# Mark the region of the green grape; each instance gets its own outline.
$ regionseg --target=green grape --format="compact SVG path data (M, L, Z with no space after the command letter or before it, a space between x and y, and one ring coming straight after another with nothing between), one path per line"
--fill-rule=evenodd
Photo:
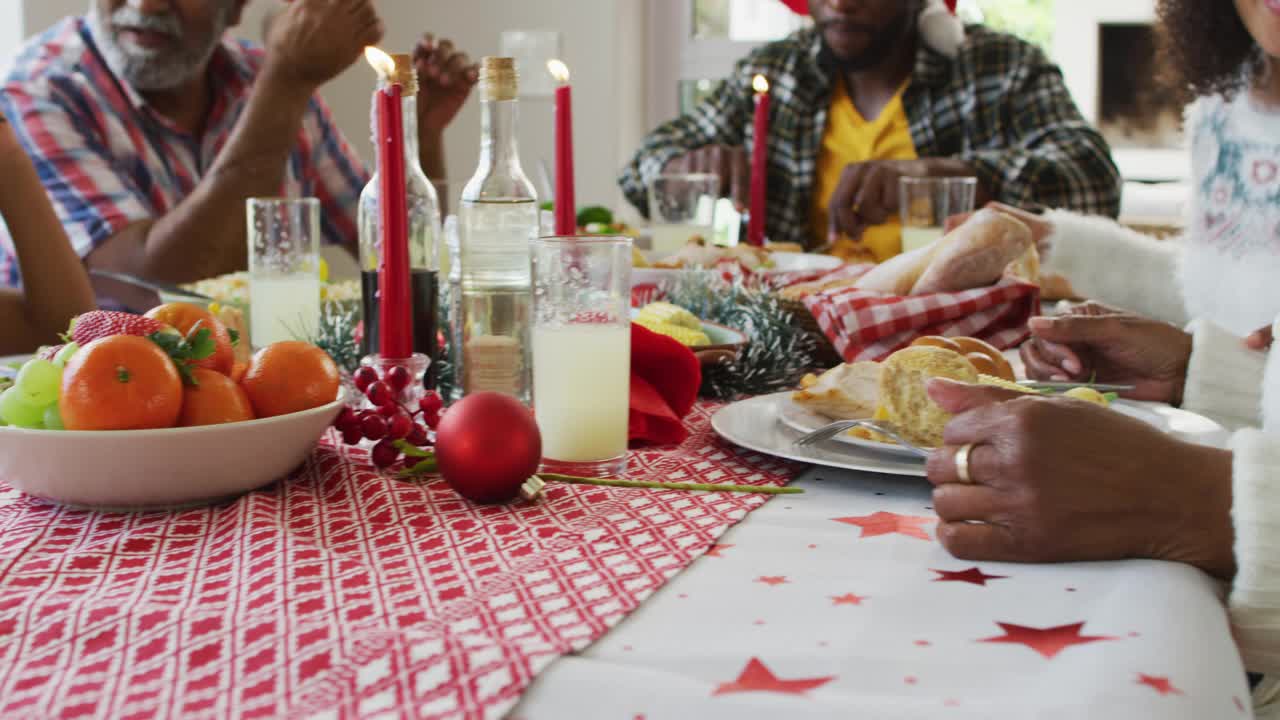
M12 387L0 394L0 416L9 424L24 428L38 428L43 426L44 408L32 406L26 395L20 392L16 387Z
M56 354L53 361L56 366L60 368L64 368L66 364L71 358L80 348L79 344L74 342L69 342Z
M46 429L53 430L66 430L62 420L58 404L55 403L46 408L43 414L43 424Z
M42 410L58 400L61 382L62 370L51 361L39 359L34 359L27 362L18 373L15 384L15 388L26 396L29 404Z

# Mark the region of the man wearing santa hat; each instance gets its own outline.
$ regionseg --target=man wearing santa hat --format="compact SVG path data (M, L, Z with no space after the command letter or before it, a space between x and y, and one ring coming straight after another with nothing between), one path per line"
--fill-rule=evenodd
M695 110L652 131L618 182L631 202L647 213L646 183L659 174L691 171L720 173L725 192L742 199L748 186L745 148L752 143L753 77L760 73L770 81L772 98L768 152L767 236L773 241L826 249L848 257L882 261L900 252L899 178L969 176L978 178L978 203L992 199L1027 208L1056 207L1115 217L1119 212L1121 181L1104 139L1082 119L1057 69L1036 46L977 25L965 28L955 14L953 0L807 0L815 25L753 51ZM783 0L802 12L805 0Z
M238 24L248 0L90 0L86 17L69 17L29 42L19 53L0 93L0 106L36 167L73 244L89 265L170 282L184 282L245 269L247 258L245 199L257 196L317 197L321 202L323 239L355 249L357 241L357 202L370 174L336 127L317 89L362 58L364 46L380 41L384 29L373 0L271 0L279 8L263 50L230 38L225 31ZM420 80L418 131L423 168L431 177L444 177L442 134L477 81L477 68L450 43L426 36L414 51ZM0 287L20 284L10 240L0 231ZM148 299L112 285L111 298L137 307Z

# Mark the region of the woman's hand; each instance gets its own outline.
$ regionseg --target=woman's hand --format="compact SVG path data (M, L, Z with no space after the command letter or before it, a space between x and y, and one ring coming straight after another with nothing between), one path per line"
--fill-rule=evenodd
M935 380L928 390L936 403L957 415L946 428L944 445L928 458L928 478L935 486L932 502L939 515L938 539L953 554L962 559L1023 562L1054 562L1149 558L1189 563L1223 579L1235 573L1231 516L1231 454L1179 441L1149 425L1111 409L1069 399L1023 395L1011 400L1007 391ZM968 463L969 483L961 482L956 452L971 444Z
M1176 405L1180 404L1192 347L1192 336L1173 325L1114 310L1096 303L1087 303L1062 316L1033 318L1028 322L1033 336L1020 350L1029 377L1033 379L1072 382L1094 382L1133 385L1135 389L1124 395L1133 399L1159 401Z

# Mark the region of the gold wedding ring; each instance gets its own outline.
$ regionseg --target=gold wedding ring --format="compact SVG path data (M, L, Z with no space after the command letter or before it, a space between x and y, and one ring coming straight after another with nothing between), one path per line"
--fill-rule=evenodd
M967 444L960 447L955 454L954 459L957 475L961 483L970 484L974 482L970 474L970 456L975 444Z

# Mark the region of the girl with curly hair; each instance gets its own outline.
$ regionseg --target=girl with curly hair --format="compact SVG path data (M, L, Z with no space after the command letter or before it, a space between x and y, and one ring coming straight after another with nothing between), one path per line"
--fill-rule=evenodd
M4 117L0 114L0 216L9 229L23 282L23 290L14 290L0 287L0 355L29 352L41 344L57 342L58 333L66 331L71 317L94 308L94 296L85 270L56 216L35 169Z

